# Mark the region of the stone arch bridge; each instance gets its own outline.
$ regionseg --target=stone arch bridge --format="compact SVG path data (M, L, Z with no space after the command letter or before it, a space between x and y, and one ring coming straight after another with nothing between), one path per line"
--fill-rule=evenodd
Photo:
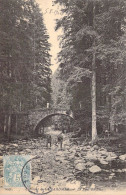
M68 112L68 110L60 109L41 109L37 110L33 110L28 113L28 120L30 129L32 129L34 133L35 130L36 132L36 130L43 121L44 123L44 119L45 120L49 117L57 115L64 115L69 117L73 119L74 119L73 114L73 112L69 110Z
M26 132L32 131L30 132L35 132L38 127L49 117L57 115L65 115L73 119L74 119L72 111L63 109L49 109L45 108L47 109L41 109L31 110L28 112L1 112L0 115L0 132L6 134L6 132L9 136L12 133L21 134L19 133L23 134Z

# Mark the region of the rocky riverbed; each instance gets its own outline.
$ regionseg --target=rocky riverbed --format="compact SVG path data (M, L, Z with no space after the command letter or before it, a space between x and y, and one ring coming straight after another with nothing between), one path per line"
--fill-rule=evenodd
M10 143L0 144L0 184L2 187L3 179L3 155L31 155L31 158L36 157L31 161L32 171L31 190L34 191L37 189L37 192L44 190L50 189L69 190L106 190L124 190L126 187L126 154L124 151L118 150L117 144L111 148L111 144L107 148L103 143L101 147L100 143L93 146L92 147L89 143L83 142L76 144L71 140L71 134L64 135L63 149L61 150L59 146L55 144L56 134L52 134L53 142L51 148L46 148L45 140L40 137L35 139L25 140L20 140L14 141Z

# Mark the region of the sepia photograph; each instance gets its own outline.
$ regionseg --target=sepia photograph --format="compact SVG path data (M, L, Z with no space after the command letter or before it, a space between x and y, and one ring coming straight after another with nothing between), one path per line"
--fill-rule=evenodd
M126 194L126 0L0 0L0 195L43 195L47 194L52 195L93 195L110 194L119 195Z

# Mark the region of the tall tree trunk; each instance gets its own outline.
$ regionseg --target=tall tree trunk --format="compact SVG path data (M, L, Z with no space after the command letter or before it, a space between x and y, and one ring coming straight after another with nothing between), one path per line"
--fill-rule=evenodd
M94 47L93 51L92 66L92 94L91 92L92 96L92 98L91 96L92 100L92 142L94 142L96 140L97 136L96 120L96 50L95 37L94 40L93 47ZM95 1L93 4L93 27L95 30Z
M96 77L95 62L95 55L96 55L94 50L93 54L92 65L92 98L91 96L92 100L92 142L94 142L96 140L97 136L96 120Z
M11 122L11 115L9 115L8 118L8 128L7 135L9 141L10 138L10 134Z
M16 134L17 136L18 128L18 124L17 117L17 113L16 116Z
M109 117L110 123L110 131L114 131L115 125L114 117L115 113L115 110L112 105L113 105L114 101L113 103L114 99L113 101L113 95L111 95L111 106L110 119Z
M5 115L4 122L4 135L6 133L7 129L7 115Z
M19 107L20 113L22 110L22 103L20 99L20 103L18 104L20 104Z

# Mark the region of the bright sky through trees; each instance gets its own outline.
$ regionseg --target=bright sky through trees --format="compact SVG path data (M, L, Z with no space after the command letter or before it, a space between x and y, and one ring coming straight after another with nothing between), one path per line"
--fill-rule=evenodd
M53 72L57 69L58 66L56 58L57 56L58 51L59 53L59 47L58 36L61 32L62 31L55 32L54 27L55 29L55 19L57 19L61 17L61 13L59 9L56 5L54 6L52 2L54 0L36 0L36 1L40 6L41 10L42 8L43 15L45 22L46 27L48 31L48 33L50 37L49 41L51 44L52 45L50 54L52 55L51 61L52 65L51 68Z

